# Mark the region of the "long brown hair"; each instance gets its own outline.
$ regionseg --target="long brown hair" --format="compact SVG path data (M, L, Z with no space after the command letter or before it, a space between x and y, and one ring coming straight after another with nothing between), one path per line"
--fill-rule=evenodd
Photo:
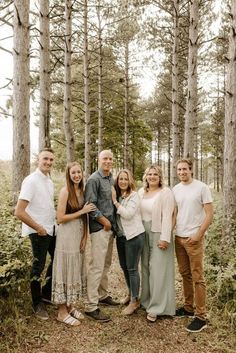
M127 196L131 194L135 189L135 182L133 177L131 173L128 169L123 169L118 172L118 173L115 180L115 186L114 184L117 193L117 197L118 199L121 195L121 191L118 184L118 180L121 173L125 173L127 175L128 181Z
M67 164L66 169L66 182L68 193L68 200L67 202L71 209L74 210L78 210L80 207L78 199L76 195L76 194L73 181L71 180L70 173L70 169L75 166L78 166L81 170L83 176L83 174L83 170L81 166L78 162L71 162ZM82 178L78 186L78 190L79 189L82 194L84 190L84 182L83 177Z

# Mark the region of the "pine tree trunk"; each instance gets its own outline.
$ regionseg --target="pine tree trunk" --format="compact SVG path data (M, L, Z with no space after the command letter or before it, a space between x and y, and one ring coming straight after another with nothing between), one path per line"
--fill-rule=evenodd
M129 45L127 42L125 45L125 93L124 112L124 168L128 168L128 129L129 111L128 105L129 103Z
M218 130L221 130L218 134L219 139L219 143L217 145L216 155L217 175L217 186L216 188L218 192L222 189L223 171L223 147L222 149L223 141L223 135L221 127L222 122L221 113L220 102L222 98L220 95L221 90L220 83L220 74L219 69L218 67L217 78L217 118ZM225 92L225 88L224 86L224 90Z
M190 9L189 32L188 60L188 81L187 98L185 118L185 126L184 149L184 156L189 158L194 159L194 143L197 126L197 67L198 45L198 33L199 11L199 0L190 0Z
M87 0L84 0L84 39L83 46L84 44L83 62L83 66L84 88L84 101L85 123L85 174L85 178L87 179L91 173L91 152L90 154L91 147L91 123L90 118L89 95L89 69L88 64L89 66L88 53L88 7Z
M12 169L13 173L12 182L13 202L16 203L18 194L23 180L30 172L30 125L29 102L29 23L29 0L14 0L13 49L13 158Z
M172 63L173 61L172 68L172 122L173 130L172 135L173 133L172 144L172 159L171 180L171 185L172 187L178 183L178 179L176 171L176 164L180 156L180 142L179 144L180 136L180 128L179 105L179 0L174 0L173 2L174 8L173 12L174 26L174 37L172 55Z
M194 165L194 170L193 172L194 178L198 179L199 175L199 167L198 162L199 164L198 147L199 149L198 142L198 137L197 135L198 129L195 130L194 139L194 162L195 160Z
M220 190L220 161L218 157L216 160L216 191L219 192Z
M102 106L103 108L103 104L102 97L103 99L102 84L103 66L103 62L102 33L101 17L100 12L100 0L98 2L97 10L98 24L98 44L99 42L98 59L99 62L98 67L98 153L100 153L103 149L103 111Z
M169 128L168 131L168 186L172 185L171 184L171 128Z
M236 220L236 2L232 0L231 3L231 25L229 37L229 50L228 57L229 61L228 66L226 81L225 108L225 124L224 159L224 186L223 190L224 200L224 235L231 243L235 244Z
M160 159L161 153L161 133L160 128L158 128L157 133L157 164L160 165L161 161L161 157Z
M74 161L74 135L71 120L71 103L72 99L71 94L71 54L72 56L71 47L72 23L72 4L71 0L66 0L65 7L65 20L66 24L65 33L65 38L64 61L64 103L64 109L63 120L64 130L66 142L66 156L67 162Z
M40 15L39 19L40 23L40 108L39 131L39 150L45 147L50 147L50 137L49 133L50 127L50 51L49 16L49 0L40 0Z

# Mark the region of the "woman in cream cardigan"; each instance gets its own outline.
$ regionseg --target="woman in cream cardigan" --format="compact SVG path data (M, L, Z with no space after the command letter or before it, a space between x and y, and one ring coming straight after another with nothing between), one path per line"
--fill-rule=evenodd
M155 322L158 316L167 315L175 315L174 259L174 248L172 234L172 227L174 207L174 198L172 192L169 188L163 186L163 177L161 168L152 164L145 172L143 177L144 187L138 191L141 199L141 210L142 218L145 229L145 239L141 262L142 266L142 280L141 305L146 309L147 315L148 322Z
M112 196L114 204L117 210L117 248L120 265L123 271L129 292L129 294L122 303L125 304L130 304L121 312L125 315L130 315L139 308L140 304L139 299L140 277L139 276L138 266L143 248L144 238L144 228L142 222L140 210L140 200L138 195L135 191L134 180L129 170L123 169L118 174L115 181L115 188L116 192L113 190Z

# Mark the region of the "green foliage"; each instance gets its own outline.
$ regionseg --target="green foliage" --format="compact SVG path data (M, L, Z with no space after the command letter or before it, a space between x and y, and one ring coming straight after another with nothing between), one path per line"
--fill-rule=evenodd
M103 105L102 109L103 115L103 148L112 150L115 157L115 169L123 168L124 132L124 102L125 88L124 69L118 60L111 45L103 46ZM152 137L151 128L146 122L144 118L143 107L138 95L137 87L130 77L129 104L129 120L128 124L129 136L129 164L136 178L140 177L143 172L142 166L145 162L146 155L150 150ZM75 141L75 158L83 164L84 158L84 121L82 81L80 83L82 87L77 87L78 84L77 79L81 76L82 66L79 64L83 58L78 54L72 73L72 81L76 83L72 85L72 100L73 104L72 117ZM65 139L62 127L63 105L63 92L60 86L54 86L53 97L51 127L52 144L57 156L54 166L60 170L64 170L66 161L65 150ZM91 109L90 113L91 121L91 170L94 171L97 167L97 161L98 147L97 140L98 136L97 77L97 70L91 70L90 75L90 101ZM91 66L96 67L97 63L97 58L91 54ZM60 72L58 72L58 77L62 79Z
M220 194L215 193L214 197L215 199L215 211L214 222L210 229L206 239L206 275L208 283L208 290L210 301L211 310L214 311L214 307L221 311L226 320L230 321L232 328L236 329L236 267L235 248L225 246L225 240L222 236L222 198Z
M0 229L0 241L1 245L0 250L0 296L2 295L6 296L11 291L15 293L21 290L21 286L25 284L26 276L29 272L30 261L29 254L29 243L26 241L22 241L19 236L20 232L20 224L16 220L13 215L10 197L10 183L8 178L4 169L8 169L7 164L1 163L0 182L0 199L1 205L0 216L1 220Z

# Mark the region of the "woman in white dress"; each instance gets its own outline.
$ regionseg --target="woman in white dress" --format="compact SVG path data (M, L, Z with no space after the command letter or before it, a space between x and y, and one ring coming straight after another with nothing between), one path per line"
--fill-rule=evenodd
M59 224L56 241L56 246L53 266L52 289L52 301L59 305L57 320L72 326L78 326L83 318L83 314L73 306L81 295L86 286L85 263L84 254L87 237L87 219L86 214L91 211L96 210L93 204L84 204L84 191L83 172L80 164L76 162L72 162L67 165L66 170L66 185L61 190L59 196L57 212L57 220Z
M168 188L163 186L162 169L158 166L153 165L146 169L143 179L144 183L144 187L138 191L141 198L141 210L142 218L145 229L145 238L143 251L141 260L142 280L141 305L146 309L147 315L148 322L155 322L158 316L167 315L175 315L175 291L174 276L175 272L174 267L174 247L173 243L172 230L174 206L174 199L172 191Z

